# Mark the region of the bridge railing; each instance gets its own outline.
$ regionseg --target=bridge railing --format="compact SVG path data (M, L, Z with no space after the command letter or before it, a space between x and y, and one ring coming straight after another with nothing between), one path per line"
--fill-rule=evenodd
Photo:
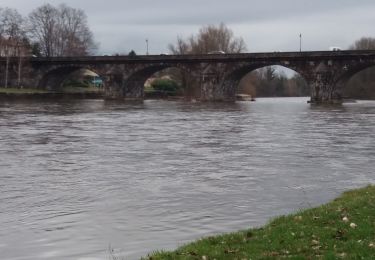
M355 50L347 50L345 51L316 51L294 52L270 52L248 53L213 54L183 55L148 55L126 56L91 56L69 57L23 57L23 59L34 63L81 63L101 63L105 64L126 63L138 63L161 62L208 62L217 61L228 62L232 61L265 60L295 59L299 60L304 59L345 59L357 57L375 58L375 50L365 50L361 51ZM19 57L10 57L11 61L18 61ZM0 62L6 62L6 57L0 57Z

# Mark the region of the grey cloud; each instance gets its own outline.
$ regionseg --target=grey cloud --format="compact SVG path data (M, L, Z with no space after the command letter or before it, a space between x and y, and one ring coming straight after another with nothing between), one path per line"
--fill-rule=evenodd
M89 1L85 0L49 0L48 2L55 5L64 2L72 7L84 9L88 16L89 22L103 53L125 52L133 49L140 53L145 52L145 39L150 38L150 50L154 53L165 52L167 45L175 41L177 35L185 37L196 33L201 26L208 24L217 24L224 21L234 32L236 36L242 36L248 44L250 51L293 50L297 47L297 37L301 31L304 36L304 44L306 49L323 49L332 44L346 47L361 36L375 36L372 25L374 24L375 2L371 0L282 0L236 0L228 1L206 0L191 0L187 1L171 0L109 0L105 1L93 0ZM21 13L25 15L35 8L43 4L46 0L35 0L31 1L19 0L1 0L0 6L6 6L18 9Z

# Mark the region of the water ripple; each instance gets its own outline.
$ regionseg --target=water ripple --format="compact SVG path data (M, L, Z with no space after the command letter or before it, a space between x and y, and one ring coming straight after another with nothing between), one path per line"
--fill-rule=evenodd
M338 107L319 107L306 104L306 98L258 99L256 103L242 102L235 104L209 104L157 101L147 101L142 104L126 104L122 102L93 100L78 100L46 102L26 101L3 102L0 107L0 255L5 259L106 259L109 246L128 259L134 259L156 249L170 249L201 236L262 225L271 217L326 202L347 189L374 183L373 170L375 166L375 101L363 101Z

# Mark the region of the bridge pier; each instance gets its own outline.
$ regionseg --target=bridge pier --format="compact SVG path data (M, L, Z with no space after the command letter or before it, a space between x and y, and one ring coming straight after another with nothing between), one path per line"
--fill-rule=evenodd
M235 102L235 97L237 85L235 85L239 82L220 81L217 76L204 76L204 80L202 80L201 85L201 95L200 99L201 101L212 102Z
M310 103L317 104L338 104L342 103L342 88L339 88L336 82L339 74L336 68L334 68L331 66L329 67L322 62L319 65L313 73L312 77L307 80L311 88L311 96Z
M228 67L223 64L210 64L200 73L201 77L200 84L201 93L200 100L208 102L235 102L236 98L236 91L239 81L238 79L228 78L226 74Z
M144 81L140 80L128 80L126 73L116 73L114 74L107 74L104 78L105 94L105 98L110 99L128 100L141 101L144 99Z
M309 102L309 103L316 104L341 104L343 100L342 97L341 91L340 91L333 85L328 85L322 84L319 82L315 82L317 83L312 84L311 89L312 93L311 94L311 98Z

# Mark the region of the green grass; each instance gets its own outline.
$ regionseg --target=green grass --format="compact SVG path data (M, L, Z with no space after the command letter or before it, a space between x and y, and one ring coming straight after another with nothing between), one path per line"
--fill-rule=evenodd
M11 87L9 88L0 88L0 93L13 94L33 94L48 93L48 91L46 90L39 89L23 88L19 88Z
M54 93L54 91L50 91L41 89L25 88L17 88L11 87L9 88L0 88L0 93L16 95L33 94L35 94ZM56 92L79 94L80 93L98 93L103 91L101 90L96 87L89 87L69 86L64 86L61 90Z
M251 229L229 234L204 238L181 247L172 252L156 252L144 258L152 260L165 259L214 259L218 260L223 259L279 259L283 258L294 259L375 259L375 185L364 188L347 192L330 203L316 208L303 211L293 215L278 217L263 228Z

